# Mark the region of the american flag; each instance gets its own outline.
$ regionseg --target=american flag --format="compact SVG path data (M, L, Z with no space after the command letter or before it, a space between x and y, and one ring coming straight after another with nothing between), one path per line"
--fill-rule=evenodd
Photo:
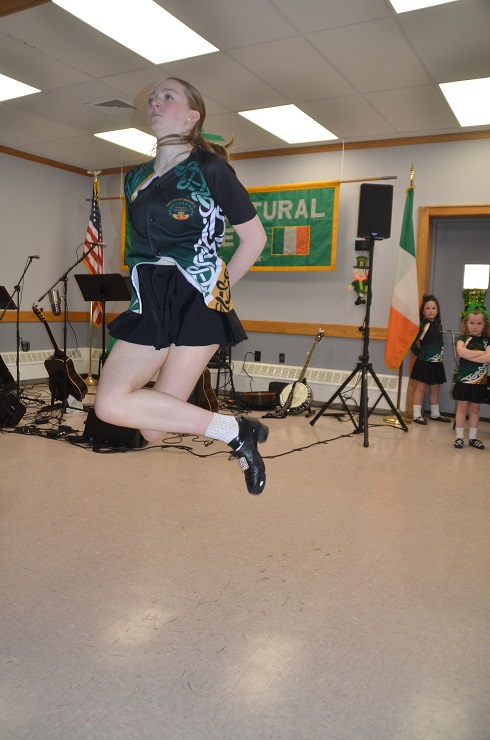
M85 248L88 249L92 246L90 242L103 242L100 209L100 199L99 182L95 175L93 183L93 191L91 209L85 240ZM91 252L87 254L83 261L91 274L103 274L104 270L103 247L95 247ZM102 324L102 307L100 302L94 301L92 304L92 323L98 326Z

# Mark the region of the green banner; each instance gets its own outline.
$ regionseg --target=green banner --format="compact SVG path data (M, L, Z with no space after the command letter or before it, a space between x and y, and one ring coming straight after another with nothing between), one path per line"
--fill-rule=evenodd
M259 258L251 269L256 270L290 270L299 271L335 269L339 191L340 183L338 182L310 183L253 188L248 190L267 235L267 242ZM221 258L228 264L238 246L239 240L232 226L228 224L223 242L219 252Z

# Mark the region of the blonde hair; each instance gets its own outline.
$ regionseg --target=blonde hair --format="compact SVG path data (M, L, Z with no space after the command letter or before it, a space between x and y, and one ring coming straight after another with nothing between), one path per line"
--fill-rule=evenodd
M462 334L467 335L468 333L468 320L470 316L477 316L481 315L485 321L485 324L481 335L490 338L490 322L485 316L482 310L478 308L474 308L469 314L463 316L461 324L460 330Z

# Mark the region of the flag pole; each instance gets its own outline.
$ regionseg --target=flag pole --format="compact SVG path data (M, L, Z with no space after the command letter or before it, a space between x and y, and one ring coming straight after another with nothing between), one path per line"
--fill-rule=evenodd
M90 306L89 329L89 368L87 377L85 378L85 382L88 386L92 386L97 385L97 381L92 375L92 335L93 329L91 317L92 315L92 301L90 301Z
M403 358L398 371L397 394L397 400L396 407L400 415L401 392L401 388L403 373L404 358ZM400 422L397 416L393 415L389 415L383 418L384 423L394 426L399 427L401 426ZM414 164L412 163L410 171L410 188L414 188ZM411 419L404 416L401 417L406 424L411 424Z
M85 380L86 386L93 386L97 385L97 380L92 374L92 357L93 325L92 321L93 311L93 303L94 302L90 301L89 324L89 363L88 374ZM90 170L86 173L93 176L94 181L96 181L98 176L103 171L97 170Z

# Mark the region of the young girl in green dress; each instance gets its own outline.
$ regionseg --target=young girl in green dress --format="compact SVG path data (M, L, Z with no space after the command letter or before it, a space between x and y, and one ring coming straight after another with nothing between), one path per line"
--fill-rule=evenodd
M462 334L456 339L456 351L460 359L453 391L453 397L457 402L455 422L456 438L453 446L460 450L464 445L464 429L467 413L469 417L469 445L477 449L484 449L484 445L477 437L478 426L480 415L480 404L488 401L488 393L487 386L490 357L490 324L488 310L483 306L473 303L468 306L462 321L461 330Z

